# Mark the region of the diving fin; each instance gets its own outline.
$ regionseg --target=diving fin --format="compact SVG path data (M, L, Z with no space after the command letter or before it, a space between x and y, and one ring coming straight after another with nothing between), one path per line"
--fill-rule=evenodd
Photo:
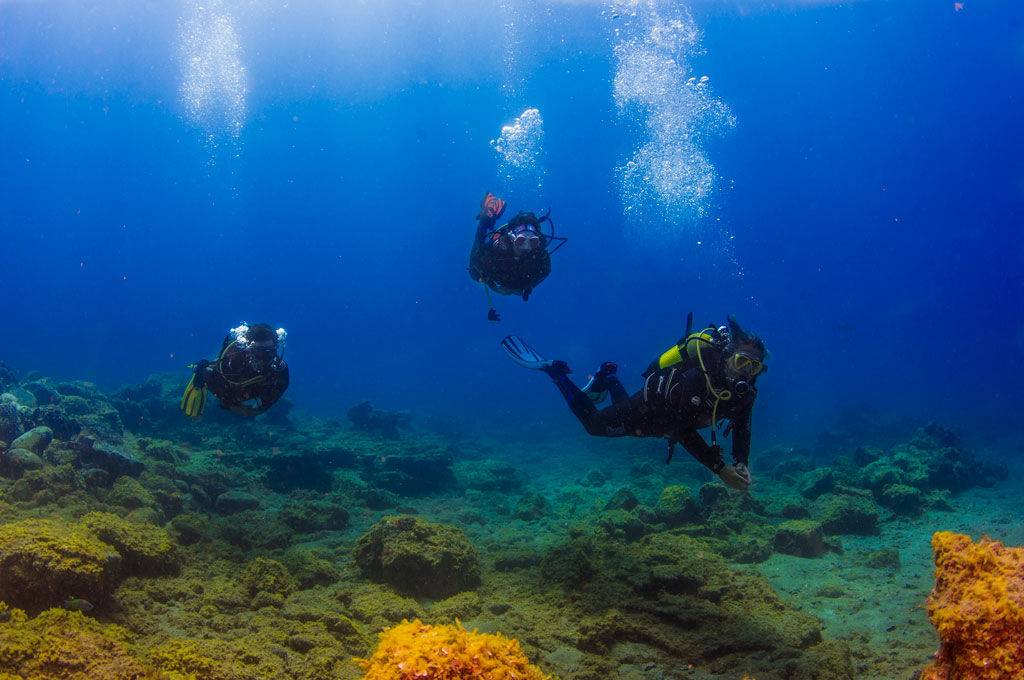
M502 347L511 359L520 365L527 368L539 370L549 367L555 363L553 361L545 359L518 336L510 335L504 338L501 342Z
M180 407L183 412L188 416L192 418L197 418L201 416L205 408L207 396L205 385L197 383L194 374L184 393Z
M617 365L613 362L604 362L586 384L583 388L583 392L589 397L592 403L596 405L601 403L606 400L609 394L608 379L609 376L614 376L617 371Z
M608 389L600 390L593 390L595 377L594 379L593 376L583 388L583 391L594 405L598 405L605 401L609 394Z

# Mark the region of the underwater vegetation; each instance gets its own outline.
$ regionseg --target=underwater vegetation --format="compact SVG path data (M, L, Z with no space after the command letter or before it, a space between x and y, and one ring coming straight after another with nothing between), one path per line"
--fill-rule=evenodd
M954 433L934 423L913 430L886 448L832 438L835 455L826 460L801 452L767 452L758 494L732 493L697 465L666 465L644 453L613 464L555 463L579 442L510 443L417 423L413 413L378 411L364 401L336 420L298 418L283 408L275 417L243 422L210 408L201 422L187 421L178 411L180 379L157 377L108 395L83 382L56 382L34 373L17 380L8 371L0 390L0 576L0 677L163 678L193 680L448 678L676 679L841 680L905 673L925 667L928 658L896 656L862 633L831 634L823 620L854 584L835 569L851 569L868 583L895 578L906 552L882 541L892 527L913 525L929 515L947 516L966 488L995 485L1007 470L966 450ZM1019 629L998 627L1020 621L1019 577L995 568L1021 558L1013 549L939 533L935 540L939 577L928 610L942 638L942 652L926 679L1007 675L956 675L955 664L1019 659ZM819 565L820 579L806 595L779 591L768 576L787 560ZM923 637L931 653L939 638Z
M1024 677L1024 548L1009 548L986 537L973 543L969 536L940 531L933 538L936 568L936 586L928 601L928 615L941 635L942 643L937 660L923 672L920 680L1006 680Z
M530 663L520 650L518 642L501 636L466 631L457 620L455 625L426 625L417 620L411 622L407 621L381 633L377 649L371 658L357 660L366 671L365 680L414 680L419 677L434 680L454 680L478 678L482 680L549 680L550 676L544 674Z

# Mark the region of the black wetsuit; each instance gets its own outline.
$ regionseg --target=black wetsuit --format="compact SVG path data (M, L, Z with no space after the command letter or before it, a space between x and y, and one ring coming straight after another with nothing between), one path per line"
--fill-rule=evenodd
M209 363L204 370L204 382L209 391L221 401L221 407L244 416L253 416L265 412L282 396L289 384L289 370L287 365L277 353L275 347L266 347L247 349L232 345L235 337L230 333L224 340L221 357L218 361ZM255 401L255 407L243 403L251 400Z
M507 233L500 233L494 238L494 219L480 216L470 255L469 266L469 274L474 281L481 281L501 295L521 295L525 301L532 292L551 272L551 263L550 254L545 247L538 248L535 252L527 256L517 256L512 252L511 236Z
M609 376L606 380L613 404L599 411L587 395L564 374L553 378L573 412L591 435L610 437L630 436L667 438L671 442L678 442L695 458L714 472L718 472L724 465L720 451L708 444L698 432L700 428L710 427L715 400L700 368L680 364L652 372L645 380L643 389L629 397L616 376ZM748 464L751 438L751 413L756 393L754 388L742 396L733 393L730 399L719 401L716 416L718 420L730 419L733 442L732 453L736 462ZM712 377L712 383L718 391L725 385L723 377Z

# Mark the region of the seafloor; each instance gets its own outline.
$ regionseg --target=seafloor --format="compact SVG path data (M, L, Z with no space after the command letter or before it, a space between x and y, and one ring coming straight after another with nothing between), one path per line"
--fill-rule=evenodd
M568 680L721 678L911 680L929 663L940 642L923 608L934 581L930 537L940 529L1024 544L1019 488L1008 486L1008 465L989 452L968 450L955 433L937 423L887 423L868 413L854 413L821 436L814 450L777 449L755 452L753 494L730 492L682 452L666 467L663 446L651 441L592 439L583 434L555 440L535 432L516 442L461 430L454 424L357 405L335 421L303 417L279 403L267 416L246 422L211 406L201 422L190 422L178 411L179 378L157 378L105 395L87 382L57 382L35 373L18 377L0 366L0 601L0 677L224 679L361 678L364 670L351 659L371 656L380 630L406 619L461 625L518 639L527 657L545 673Z

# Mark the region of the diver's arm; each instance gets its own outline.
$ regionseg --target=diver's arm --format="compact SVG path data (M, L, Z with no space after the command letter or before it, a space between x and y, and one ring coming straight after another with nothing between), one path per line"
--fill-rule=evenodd
M752 395L749 395L741 409L732 420L732 436L733 440L732 453L734 460L748 466L751 441L751 418L754 399Z
M703 374L698 368L690 368L680 377L677 389L679 394L678 413L679 429L675 437L693 457L717 474L724 465L720 448L709 445L697 431L695 424L701 420L700 410L706 408L703 400L705 381ZM695 405L694 398L698 400Z
M493 230L494 220L486 217L482 217L478 219L478 227L471 248L468 271L471 278L475 281L479 281L483 279L483 275L479 267L479 263L482 256L483 247L486 234Z
M692 429L688 429L677 432L677 438L680 444L696 459L716 474L725 466L720 451L709 445L697 431Z

